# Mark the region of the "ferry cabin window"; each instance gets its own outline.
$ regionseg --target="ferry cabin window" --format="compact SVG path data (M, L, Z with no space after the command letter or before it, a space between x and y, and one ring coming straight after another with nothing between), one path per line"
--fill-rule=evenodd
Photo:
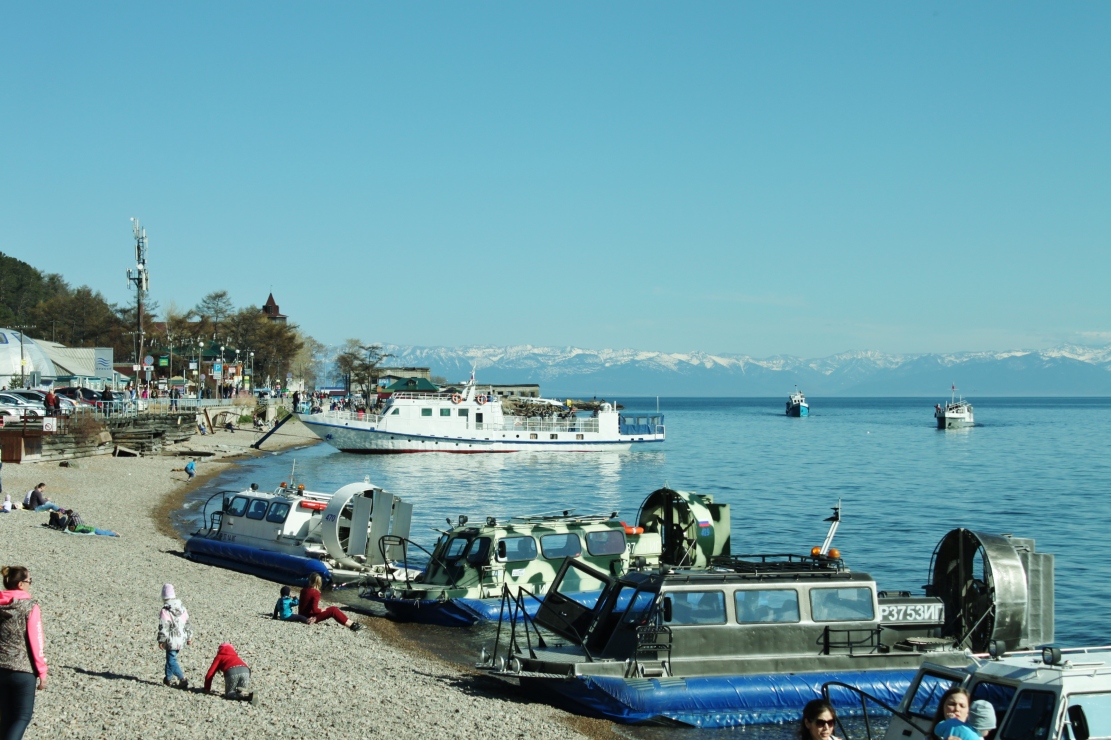
M1056 694L1048 691L1024 690L1017 695L1014 705L998 739L1003 740L1040 740L1048 738L1050 728L1055 718ZM1092 737L1096 737L1093 730Z
M908 706L909 713L918 717L932 719L935 715L942 696L957 683L954 679L926 673L922 676L914 695Z
M689 625L722 624L726 623L725 597L722 591L676 591L667 593L666 598L672 599L672 618L669 624L676 625Z
M817 622L849 621L874 620L874 610L871 590L867 588L817 588L810 591L811 612L813 620Z
M625 534L620 530L610 530L606 531L588 532L586 536L587 549L590 555L597 556L617 555L623 553L626 548Z
M1068 701L1070 716L1077 711L1071 707L1077 706L1082 708L1088 727L1090 738L1104 738L1111 737L1111 694L1105 693L1092 693L1088 694L1071 694Z
M735 591L735 605L738 623L794 623L800 620L797 590L792 589L747 591L741 590Z
M581 553L581 543L577 535L573 533L565 534L551 534L540 537L541 547L544 557L550 559L560 559L570 557L578 557Z
M260 520L264 518L268 505L266 501L260 500L252 500L245 516L249 519Z
M250 500L241 496L235 496L227 508L227 514L234 516L243 516L246 512Z
M537 557L537 547L535 539L529 536L523 537L511 537L500 539L498 543L498 551L497 558L498 562L511 562L530 561Z
M468 417L469 413L469 409L458 409L458 416L461 417Z
M451 415L451 409L449 408L441 408L440 411L440 416L443 417L450 417Z
M266 516L266 522L275 523L279 524L284 523L290 510L290 505L287 503L274 501L270 506Z
M479 565L487 562L489 558L489 554L491 539L488 537L478 537L473 540L467 551L466 558L467 562L473 565Z
M448 545L446 551L445 558L449 560L454 560L459 558L463 553L469 541L466 537L459 536L453 539Z
M421 417L431 417L433 409L429 408L421 408Z
M390 415L398 415L400 411L400 408L394 408L390 413Z

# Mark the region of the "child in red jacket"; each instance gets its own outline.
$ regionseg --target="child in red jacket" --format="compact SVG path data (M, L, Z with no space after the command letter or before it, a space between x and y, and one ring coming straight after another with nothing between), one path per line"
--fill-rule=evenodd
M255 692L248 692L250 681L250 669L240 658L231 644L226 643L219 645L217 654L206 675L204 688L205 692L210 692L213 679L217 671L223 673L225 688L225 698L236 700L244 700L257 703Z

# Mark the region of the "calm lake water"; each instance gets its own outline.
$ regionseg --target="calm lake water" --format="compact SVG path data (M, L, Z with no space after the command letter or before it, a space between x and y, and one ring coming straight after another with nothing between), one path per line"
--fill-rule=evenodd
M784 417L784 399L659 399L667 424L668 442L626 452L363 456L340 453L323 444L252 461L208 484L180 514L179 527L186 530L199 501L216 490L242 488L254 481L267 490L286 479L295 458L298 480L312 490L329 491L364 477L415 504L412 538L430 548L437 527L463 513L474 520L573 508L582 514L618 511L631 522L643 497L662 486L713 494L715 501L731 504L733 552L806 552L824 539L831 507L841 499L843 520L835 541L849 567L873 574L881 589L919 591L928 580L931 551L946 532L956 527L1035 538L1038 551L1056 554L1056 634L1059 645L1109 644L1104 614L1111 599L1111 579L1103 562L1111 516L1111 468L1107 455L1111 434L1111 399L973 399L977 426L963 430L937 431L932 414L936 399L809 399L812 415L804 420ZM655 411L655 398L621 400L628 410Z

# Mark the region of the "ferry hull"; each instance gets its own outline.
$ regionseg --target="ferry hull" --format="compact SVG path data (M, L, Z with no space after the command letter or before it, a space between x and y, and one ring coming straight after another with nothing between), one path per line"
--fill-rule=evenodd
M832 671L809 673L743 675L681 678L626 678L602 676L552 677L520 676L520 686L569 711L622 724L684 725L705 728L719 728L797 722L801 708L810 700L821 698L823 683L835 681L855 686L891 706L897 706L910 685L917 670L894 669L866 671ZM832 702L841 716L861 716L859 696L833 685L830 689ZM868 711L875 717L877 708L873 704Z
M603 439L596 433L558 433L556 438L530 440L521 438L529 433L493 432L465 437L436 437L381 430L366 422L350 421L342 424L322 422L319 416L302 414L299 419L321 439L341 451L365 454L393 454L427 452L464 454L487 453L501 453L544 450L566 452L582 452L628 450L635 444L664 442L664 434L619 435L614 439Z

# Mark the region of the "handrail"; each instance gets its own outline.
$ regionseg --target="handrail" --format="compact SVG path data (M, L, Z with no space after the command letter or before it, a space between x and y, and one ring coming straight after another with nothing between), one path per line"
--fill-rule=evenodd
M923 728L916 723L907 715L894 708L867 692L855 686L838 681L829 681L822 684L822 697L827 703L831 703L829 687L836 686L858 694L860 698L868 740L872 740L871 724L865 699L870 700L909 724L925 736L930 738L932 730ZM845 740L853 740L839 718L837 721Z
M449 579L453 588L459 588L458 584L445 563L437 558L422 546L412 540L396 535L385 535L379 538L378 547L384 561L388 564L389 560L386 555L386 548L399 545L402 549L402 563L404 570L406 587L411 589L412 583L408 576L409 569L407 555L407 545L411 544L429 556L429 563L438 563ZM395 581L393 572L388 572L388 580Z

